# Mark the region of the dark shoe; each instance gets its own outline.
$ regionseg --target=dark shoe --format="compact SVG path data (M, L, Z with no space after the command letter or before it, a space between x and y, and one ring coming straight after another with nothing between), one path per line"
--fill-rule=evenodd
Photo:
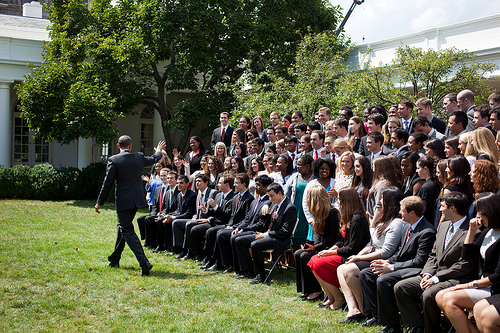
M196 263L202 266L206 265L208 261L208 258L204 257L205 258L200 258L196 260Z
M318 308L326 308L330 306L330 304L324 304L327 302L321 302L317 304Z
M204 271L219 271L220 269L219 265L217 263L208 268L204 269Z
M392 326L387 326L382 330L378 332L380 333L402 333L402 329L398 326L394 326L390 325Z
M253 275L249 272L247 272L241 275L239 275L235 278L240 279L249 279L253 277Z
M234 272L234 271L233 267L229 266L229 268L222 272L225 273L230 273Z
M153 249L153 253L161 253L165 252L165 248L163 248L159 246L154 250Z
M115 268L119 268L119 263L111 263L110 261L109 266L110 267Z
M168 257L172 256L176 256L177 254L173 252L168 252L164 255Z
M259 274L257 274L257 275L252 281L248 282L253 285L262 283L264 282L264 278Z
M209 261L206 263L206 264L200 267L198 267L202 270L204 270L211 267L211 265L212 267L214 263Z
M185 256L177 260L181 261L185 261L189 259L190 259L189 255L185 255Z
M375 317L371 317L369 318L365 321L359 324L362 326L367 327L372 326L376 324L377 324L377 318Z
M153 266L151 263L147 262L141 265L142 271L142 276L148 276Z
M181 253L174 259L179 260L185 256L187 255L185 253Z
M366 318L366 316L362 313L357 314L352 316L349 316L338 322L341 323L347 323L356 322L360 322Z
M318 301L316 300L320 300L324 298L324 294L322 293L320 294L314 298L311 299L306 297L306 301L313 302Z
M405 333L424 333L424 328L422 327L410 327L406 329Z

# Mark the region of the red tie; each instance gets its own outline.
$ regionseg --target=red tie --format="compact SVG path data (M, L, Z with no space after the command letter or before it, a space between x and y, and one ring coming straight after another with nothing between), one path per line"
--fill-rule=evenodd
M225 140L224 139L225 133L225 129L223 126L221 134L221 141Z
M238 207L240 205L242 196L243 195L239 194L238 201Z
M291 155L292 161L294 161L295 154L293 152Z
M407 235L406 239L405 244L407 243L413 231L413 230L410 226L410 228Z
M278 205L277 204L273 211L272 216L271 222L267 231L268 232L270 231L274 220L277 214Z
M314 159L315 161L318 157L318 152L316 149Z
M159 211L157 212L161 212L162 208L163 197L164 193L164 186L162 186L159 199Z

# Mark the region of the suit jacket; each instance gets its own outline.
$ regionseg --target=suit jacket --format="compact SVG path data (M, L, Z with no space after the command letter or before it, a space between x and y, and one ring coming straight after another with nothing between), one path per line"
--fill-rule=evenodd
M415 118L412 116L408 126L409 126L407 131L408 131L409 134L412 134L414 132L413 127L413 122ZM405 129L404 126L404 119L402 118L400 118L401 124L403 129Z
M162 211L164 206L165 202L164 200L166 192L168 192L168 185L165 185L163 194L161 198L160 197L161 191L163 187L164 186L159 186L156 191L155 191L153 204L151 208L150 215L155 216L159 214L160 199L162 202Z
M201 200L201 193L198 193L198 194L196 198L196 208L195 213L192 218L193 219L204 218L209 217L205 214L207 213L202 213L199 209L200 204L203 203L206 207L208 199L215 199L215 198L218 193L218 191L207 187L205 195L202 200L202 203Z
M224 140L222 140L222 127L219 127L214 130L212 134L211 140L211 144L212 152L215 148L215 144L218 142L224 142L224 143L228 148L231 144L231 140L234 129L233 127L229 126L228 126L224 135Z
M109 157L107 165L106 174L97 200L97 204L102 205L115 181L116 181L115 190L115 202L117 212L125 210L146 207L147 205L142 182L141 175L145 166L151 165L160 160L162 156L160 151L151 156L147 157L140 152L132 153L127 150L122 150L120 153Z
M407 234L410 227L410 224L405 225L403 229L403 240L398 251L390 258L388 260L394 264L394 270L409 269L407 276L402 277L404 278L418 274L426 263L435 241L436 236L436 232L432 225L423 216L408 240L405 244Z
M447 139L446 135L443 133L441 133L435 129L434 128L434 132L429 133L429 136L435 138L439 139L439 140L443 141ZM447 126L444 132L446 133L446 129L448 129Z
M271 228L269 232L268 231L268 236L274 240L274 250L277 252L282 252L290 242L291 237L297 222L297 210L295 206L285 197L285 198L276 215L273 221L271 218ZM270 207L270 212L274 212L273 211L276 205Z
M394 151L397 152L395 155L396 155L396 157L400 158L405 152L409 151L409 148L405 145L404 145L399 152L396 151L398 150Z
M318 156L318 158L329 159L335 160L334 159L334 157L330 152L326 151L326 153L324 157ZM309 155L314 158L314 148L312 151L305 153L308 155ZM326 149L324 146L323 149ZM321 155L319 152L318 155Z
M215 198L216 204L217 204L216 209L209 207L206 213L210 222L212 226L219 225L223 225L231 218L232 208L233 201L232 200L235 194L235 190L230 190L225 196L224 200L222 202L222 197L223 193L221 192L218 193Z
M190 155L191 151L186 154L185 156L186 162L187 160L190 164L190 172L191 176L195 171L202 169L200 164L201 158L208 152L204 149L200 149L198 153L192 157Z
M243 159L245 168L247 171L250 166L250 163L253 158L257 156L263 157L265 154L265 150L263 149L261 153L258 155L255 153L244 158Z
M266 194L264 196L258 199L253 200L250 205L249 212L243 221L238 227L239 230L248 231L255 231L262 232L269 224L271 216L270 214L262 215L262 207L266 205L271 206L271 202Z
M367 138L368 137L364 136L360 138L360 142L358 152L360 154L363 156L369 156L370 154L370 153L367 149L366 144Z
M446 130L447 126L445 122L442 120L434 116L431 121L431 126L436 129L436 131L442 134L444 134Z
M227 223L227 225L232 227L236 229L245 218L247 214L248 216L250 205L254 199L254 198L247 189L242 196L240 204L238 206L239 197L239 193L236 193L232 199L232 210L231 217Z
M452 221L443 221L438 228L434 245L427 261L420 275L427 273L433 276L437 276L440 282L447 281L452 279L459 283L472 280L477 270L473 270L477 268L478 260L478 256L469 260L465 260L461 258L463 243L467 234L469 223L467 218L456 231L446 248L444 246L446 235Z
M178 205L177 198L180 191L175 187L172 193L172 199L171 201L170 199L171 193L170 191L166 191L164 195L164 202L162 205L162 211L159 213L166 214L170 214L176 211Z
M195 215L196 209L196 195L191 189L187 189L183 199L182 194L180 191L177 197L177 210L171 215L177 219L191 219Z

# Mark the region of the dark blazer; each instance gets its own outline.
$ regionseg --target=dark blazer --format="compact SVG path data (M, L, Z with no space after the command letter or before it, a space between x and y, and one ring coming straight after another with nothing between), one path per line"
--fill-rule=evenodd
M408 178L408 176L405 177L403 183L403 187L402 189L404 197L413 196L413 188L416 183L422 180L419 176L418 173L415 172L415 173L410 179L408 187L406 186Z
M387 143L389 144L384 144L382 145L382 149L383 155L389 155L397 150L393 148L391 143Z
M339 220L338 216L339 212L335 207L330 210L329 216L325 220L325 226L322 234L314 233L313 236L313 246L316 251L321 251L329 248L333 246L341 237L339 230Z
M216 204L217 204L216 209L209 207L206 214L212 226L219 225L224 225L231 218L232 208L233 201L232 200L235 194L235 190L230 190L225 196L224 200L222 202L222 197L223 193L221 192L218 193L215 198Z
M427 261L420 274L428 273L432 276L436 275L440 281L445 281L454 280L458 283L472 280L477 272L476 268L478 263L478 256L469 260L465 260L461 258L463 243L468 231L469 224L469 220L466 218L454 235L445 249L444 244L447 232L451 222L447 221L442 222L438 228L434 245Z
M424 182L419 190L416 195L422 199L424 203L425 208L424 217L429 221L434 221L435 205L441 189L439 185L431 179L429 179Z
M191 152L190 150L185 156L186 162L187 160L190 164L190 174L192 174L196 171L202 168L200 164L201 158L208 152L204 149L199 148L199 153L195 155L191 158L190 154Z
M231 140L234 129L233 127L229 126L228 126L226 131L224 135L224 140L221 139L222 133L222 127L219 127L214 130L212 134L211 141L211 147L212 151L213 151L217 142L224 142L224 143L228 148L231 144Z
M245 169L246 171L250 167L250 163L253 158L257 156L257 155L256 153L253 154L248 156L244 158L243 158ZM265 150L263 149L261 153L258 156L263 157L265 154Z
M500 294L500 239L491 245L487 250L485 254L485 259L482 258L480 252L480 248L485 237L489 230L486 227L472 244L464 244L462 251L462 259L469 260L479 257L483 276L488 277L493 284L491 287L491 291L492 295L496 294Z
M168 191L168 185L165 185L164 190L163 196L160 198L161 191L163 186L159 186L156 191L155 191L153 204L151 208L150 215L155 216L159 214L159 207L160 199L162 202L162 210L163 210L165 203L164 198L165 200L165 195Z
M209 217L205 214L207 213L202 213L199 211L199 207L201 203L200 201L201 195L199 192L196 198L196 208L195 213L192 218L192 219L203 218ZM205 196L203 197L202 201L205 206L209 198L214 199L218 193L218 191L207 187ZM198 214L200 215L198 218Z
M164 195L164 202L162 205L162 211L159 213L165 214L169 214L175 212L177 209L178 204L177 200L178 194L181 192L176 188L178 187L175 187L173 192L172 193L173 199L172 197L171 205L169 205L170 201L170 191L166 191ZM168 189L168 184L167 187Z
M266 194L264 196L259 199L254 199L250 205L249 212L246 216L242 223L238 227L238 229L244 231L252 231L261 232L266 231L270 221L271 215L272 214L262 215L262 208L266 205L271 206L271 202Z
M431 121L431 127L435 128L437 132L439 132L442 134L446 133L445 132L447 127L446 123L442 120L434 116Z
M250 205L255 198L250 194L248 190L243 193L244 194L239 205L238 204L239 193L235 193L235 194L232 200L232 210L231 217L227 223L227 225L232 227L237 228L241 222L245 219L246 216L249 212Z
M115 203L117 212L125 210L146 207L147 203L145 197L141 176L144 167L153 164L161 159L162 155L160 151L151 156L147 157L140 152L132 153L127 150L122 150L120 153L109 157L107 164L106 175L103 182L100 193L96 203L102 206L112 186L116 180L115 191Z
M405 242L408 231L411 226L408 223L403 229L403 239L399 249L392 257L387 260L394 264L394 270L408 269L408 276L401 276L404 278L420 273L421 269L425 264L433 247L436 237L436 232L432 225L423 216L422 218L406 243Z
M341 262L344 263L348 257L358 254L366 245L370 241L371 235L370 237L369 223L365 215L358 211L353 214L350 224L350 227L345 229L345 235L343 241L337 242L336 245L340 247L337 251L337 254L343 257Z
M274 251L278 252L282 252L290 242L294 227L297 222L297 210L295 206L285 197L285 198L276 215L274 220L271 221L271 230L268 232L268 236L274 240ZM275 205L270 207L270 212L274 211Z
M405 152L409 151L409 148L405 145L404 145L399 152L396 153L396 157L400 158ZM396 148L395 153L397 150Z
M177 210L171 215L177 219L191 219L195 215L196 209L196 195L191 189L187 189L183 199L182 194L180 191L177 197Z

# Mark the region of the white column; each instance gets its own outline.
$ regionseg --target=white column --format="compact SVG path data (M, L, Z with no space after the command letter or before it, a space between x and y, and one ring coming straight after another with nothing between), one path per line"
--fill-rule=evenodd
M11 135L12 121L12 117L10 101L10 92L11 90L10 83L6 82L0 82L0 165L10 167L11 165L11 150L12 140Z
M82 169L92 163L92 140L91 138L85 139L80 137L78 140L78 154L77 159L78 163L77 168Z

